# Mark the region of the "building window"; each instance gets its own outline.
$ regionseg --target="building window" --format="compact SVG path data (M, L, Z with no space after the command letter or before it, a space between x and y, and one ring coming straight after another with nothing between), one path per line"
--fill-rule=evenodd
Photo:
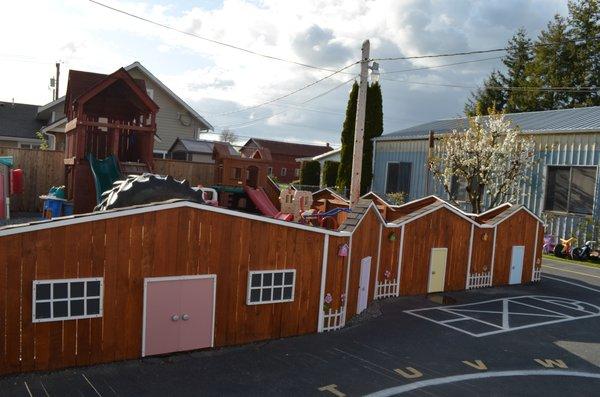
M301 169L298 168L294 169L294 173L295 177L299 177L300 175L300 170Z
M33 322L43 322L87 318L102 317L102 300L103 278L82 278L80 279L37 280L33 282Z
M188 153L183 151L176 151L171 153L171 158L175 160L180 160L187 161L188 159Z
M412 163L406 162L399 162L397 163L388 163L386 186L385 193L390 193L403 192L407 197L410 193L411 171Z
M20 143L18 144L18 148L31 149L39 149L40 147L40 145L38 144Z
M469 201L469 195L467 191L467 186L468 186L467 182L464 178L460 178L453 175L451 182L450 191L451 196L458 202L465 202ZM477 186L475 179L472 184L475 190Z
M294 300L295 278L296 271L295 270L280 270L258 271L250 271L248 278L247 305L283 302L290 302Z
M597 167L561 166L549 166L547 176L545 202L545 210L591 215L593 211L595 186Z
M167 156L167 152L163 151L154 151L153 154L153 158L160 159L165 159Z
M287 174L287 168L281 168L281 176L286 176Z
M272 176L273 174L273 167L268 167L267 172L269 176Z
M232 178L237 180L241 180L242 176L242 169L238 167L234 167L233 169L232 167Z

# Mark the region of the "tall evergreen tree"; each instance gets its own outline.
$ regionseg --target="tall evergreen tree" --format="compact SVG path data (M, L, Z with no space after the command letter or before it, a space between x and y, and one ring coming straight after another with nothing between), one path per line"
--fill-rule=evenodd
M549 87L568 87L575 86L577 82L575 69L573 64L577 57L575 45L569 32L566 19L559 15L555 15L554 19L548 23L547 28L540 33L534 51L534 58L530 65L531 80L534 86ZM556 91L539 91L537 98L540 110L560 109L577 106L577 98L573 96L571 92L558 90Z
M591 86L600 87L600 2L597 0L581 0L577 1L569 1L568 5L569 11L569 22L571 36L576 40L575 46L577 58L573 65L575 69L575 81L578 86L590 87ZM597 91L589 93L574 93L578 103L593 106L600 105L600 95Z
M363 155L361 171L361 194L366 193L370 189L373 173L372 169L373 147L372 139L379 136L383 133L383 112L381 87L378 83L374 83L368 86L367 93L367 99L365 107L365 123L363 147ZM337 186L341 188L349 188L351 183L354 136L358 91L358 85L356 81L351 90L346 111L346 118L343 125L341 139L342 145L337 180Z
M504 86L509 87L528 87L530 83L527 72L527 68L532 59L532 42L524 28L520 28L508 42L507 53L502 60L507 69L506 74L500 74ZM505 110L508 112L519 112L535 110L535 100L524 90L510 90L506 92L506 103Z
M367 94L365 125L362 163L361 186L361 194L365 194L370 190L373 174L372 166L373 154L373 143L372 139L382 135L383 131L383 118L382 95L380 83L373 83L368 87Z
M345 120L344 121L341 134L341 143L340 162L338 170L337 182L337 186L341 188L350 187L353 151L353 144L355 125L358 91L359 87L357 82L355 81L350 92L346 110Z
M471 97L465 106L465 112L468 116L483 115L487 115L492 108L496 112L501 112L505 107L507 99L504 91L493 87L502 87L503 83L502 84L503 77L499 71L493 71L488 78L484 80L483 86L477 89L475 92L471 93Z

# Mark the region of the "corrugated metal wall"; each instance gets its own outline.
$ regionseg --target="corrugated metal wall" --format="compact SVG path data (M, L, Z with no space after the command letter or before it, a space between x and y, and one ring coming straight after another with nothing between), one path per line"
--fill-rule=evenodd
M594 229L594 224L600 223L600 169L596 174L596 190L593 217L588 217L572 214L542 214L545 187L546 167L550 165L571 165L600 166L600 133L566 134L553 134L547 133L534 135L534 140L536 144L536 163L532 171L530 182L524 189L519 201L537 214L544 217L547 223L547 233L559 236L575 235L581 240L587 238L600 239L599 231L600 225ZM387 172L387 162L413 162L412 168L410 200L433 194L446 197L442 187L433 181L428 174L426 164L428 143L427 139L400 141L378 141L375 146L373 190L380 194L384 194ZM429 192L426 191L426 178L430 179Z

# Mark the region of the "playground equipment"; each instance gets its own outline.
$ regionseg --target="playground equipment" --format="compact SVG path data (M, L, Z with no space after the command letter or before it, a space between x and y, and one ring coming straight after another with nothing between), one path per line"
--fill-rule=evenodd
M295 218L292 214L280 212L273 204L262 188L253 188L249 186L245 186L244 191L248 197L262 214L273 218L287 221L291 221Z
M20 169L13 169L13 156L0 156L0 220L10 219L10 195L22 194L23 190L23 171Z
M147 95L144 80L135 80L122 68L109 75L70 70L65 103L65 110L68 121L66 127L65 176L68 195L67 198L73 200L75 213L90 212L99 201L104 190L111 188L112 184L123 175L138 174L152 171L153 163L153 143L156 130L156 116L159 106Z
M116 181L111 189L106 191L102 194L100 203L95 207L94 211L101 211L132 206L164 201L174 199L179 199L191 201L199 203L204 203L202 190L192 188L187 181L179 181L170 176L162 176L149 173L145 173L141 175L132 175L122 180Z
M572 237L568 239L564 239L560 238L560 243L557 244L554 248L554 252L555 256L560 257L567 257L567 256L572 258L572 246L576 239L575 237Z

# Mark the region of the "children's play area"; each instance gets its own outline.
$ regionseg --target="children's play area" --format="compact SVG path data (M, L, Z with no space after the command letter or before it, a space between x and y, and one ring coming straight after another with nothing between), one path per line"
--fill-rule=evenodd
M121 69L108 76L71 71L66 101L68 119L64 201L73 203L75 214L0 228L0 374L73 367L199 349L234 345L342 328L375 299L532 282L540 279L543 222L524 207L505 204L479 215L468 214L433 195L401 205L390 205L373 193L363 197L354 207L334 191L309 192L278 188L267 176L268 150L259 150L247 157L215 143L215 186L191 186L167 176L153 175L152 151L157 107L140 82Z

